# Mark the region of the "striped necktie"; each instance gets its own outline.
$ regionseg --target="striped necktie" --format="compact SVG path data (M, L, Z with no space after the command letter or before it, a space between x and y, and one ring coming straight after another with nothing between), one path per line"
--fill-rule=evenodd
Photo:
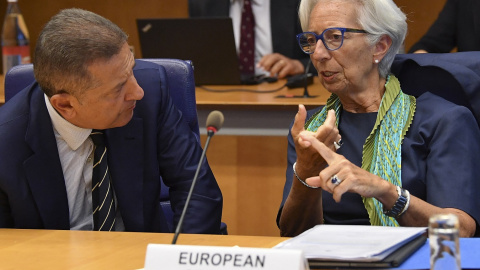
M95 146L92 179L92 202L94 225L94 230L99 231L110 231L115 230L115 224L116 210L113 192L113 187L111 184L111 177L108 169L107 156L107 150L104 141L104 135L102 131L97 130L93 130L90 136L92 139Z
M254 66L255 40L255 34L254 30L255 26L255 21L252 9L252 5L251 0L244 0L241 18L241 34L239 50L239 61L240 71L242 75L254 75L255 71Z

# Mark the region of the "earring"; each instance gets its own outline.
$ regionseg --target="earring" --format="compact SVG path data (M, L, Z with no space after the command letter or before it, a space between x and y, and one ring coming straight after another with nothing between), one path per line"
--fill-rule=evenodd
M373 61L377 64L380 62L378 61L380 60L376 59Z

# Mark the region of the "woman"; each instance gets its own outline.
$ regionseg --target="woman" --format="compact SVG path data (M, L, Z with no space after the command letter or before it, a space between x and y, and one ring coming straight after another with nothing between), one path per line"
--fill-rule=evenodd
M305 32L297 36L301 49L310 54L321 82L332 95L323 109L308 113L301 104L289 136L289 148L287 176L282 203L277 220L282 236L294 236L318 224L367 224L389 226L428 226L428 218L435 213L452 213L458 215L460 222L460 237L473 236L478 229L480 218L480 201L475 197L480 185L476 178L479 174L480 131L469 109L453 104L428 92L416 98L403 93L396 77L389 74L390 66L404 39L407 30L406 17L391 0L302 0L299 10L300 19Z

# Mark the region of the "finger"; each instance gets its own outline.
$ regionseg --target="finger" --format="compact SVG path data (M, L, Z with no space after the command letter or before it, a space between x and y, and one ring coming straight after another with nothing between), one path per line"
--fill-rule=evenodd
M278 76L278 74L281 68L281 66L283 62L281 60L279 61L278 61L272 65L268 71L270 72L270 76L274 77L277 76Z
M324 178L320 175L319 176L315 176L307 178L305 181L308 185L322 188L324 190L334 195L337 188L340 187L342 180L336 175L334 175L330 177ZM337 184L335 184L332 180L335 176L336 178ZM341 198L341 193L340 196Z
M351 184L351 182L347 181L347 179L342 177L346 177L339 174L337 174L337 176L341 181L340 183L336 184L334 188L333 189L332 196L333 198L337 203L341 201L342 195L347 192L348 192Z
M337 154L328 147L323 143L318 140L313 136L310 135L306 133L301 133L300 135L302 140L307 141L309 141L311 144L324 159L329 165L334 161L334 159L338 157L339 155Z
M263 56L257 64L258 66L262 68L266 71L271 71L273 65L281 59L275 54L268 54L264 56Z
M332 109L327 112L327 117L323 125L323 126L328 127L335 128L336 126L336 120L335 111Z
M320 176L312 176L314 177L310 177L306 179L305 180L305 181L308 185L316 187L321 187L319 188L325 189L324 186L324 184Z
M280 75L283 69L285 69L288 65L288 60L284 58L277 58L271 67L269 71L270 72L270 76L277 76L279 79L281 75Z
M333 189L332 196L332 197L338 204L341 200L341 198L343 194L347 191L345 188L345 183L343 183L338 185ZM341 185L344 184L344 186Z
M325 179L322 178L322 174L318 175L320 176L310 177L305 180L308 185L319 187L328 192L332 194L332 197L337 203L341 201L342 195L348 191L348 185L345 181L340 174L335 174ZM337 178L333 181L334 176Z
M306 110L304 106L305 105L300 104L298 108L298 111L295 117L294 124L293 124L291 132L292 132L292 136L298 136L298 134L304 130L304 127L307 114Z
M335 142L337 142L340 138L339 131L336 125L336 118L334 110L329 110L327 113L327 117L323 125L322 125L317 129L316 134L316 138L322 142L327 146L332 149L336 149L334 143Z
M322 141L322 142L329 143L325 141L328 137L332 136L332 133L335 133L334 135L336 136L336 134L335 130L337 130L335 123L336 119L335 114L333 110L329 110L327 113L327 117L325 121L322 125L320 125L316 131L316 138Z
M290 63L286 63L280 70L277 77L280 79L282 79L286 77L286 76L291 74L292 66Z
M302 139L302 135L300 135L298 141L302 146L307 147L311 146L311 143L308 141ZM307 133L307 135L304 134L303 136L315 136L315 133L310 131L308 131L304 130L300 132L300 134Z

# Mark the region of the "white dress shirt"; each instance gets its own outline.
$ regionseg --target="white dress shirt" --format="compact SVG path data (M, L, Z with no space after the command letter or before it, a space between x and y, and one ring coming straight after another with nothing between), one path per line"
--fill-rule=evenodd
M255 19L255 64L265 55L273 53L272 35L271 31L270 8L271 0L248 0L252 2L252 9ZM232 18L237 54L239 50L240 36L241 16L244 0L231 0L230 7L230 17ZM269 73L256 67L255 74L259 75L263 74L268 75Z
M92 130L78 127L65 120L52 106L47 96L45 94L45 102L52 122L60 159L64 177L67 195L69 211L70 230L93 230L92 195L92 190L93 154L94 146L93 142L89 136ZM117 211L115 226L115 231L121 231L125 230L123 222L120 216L120 211Z

